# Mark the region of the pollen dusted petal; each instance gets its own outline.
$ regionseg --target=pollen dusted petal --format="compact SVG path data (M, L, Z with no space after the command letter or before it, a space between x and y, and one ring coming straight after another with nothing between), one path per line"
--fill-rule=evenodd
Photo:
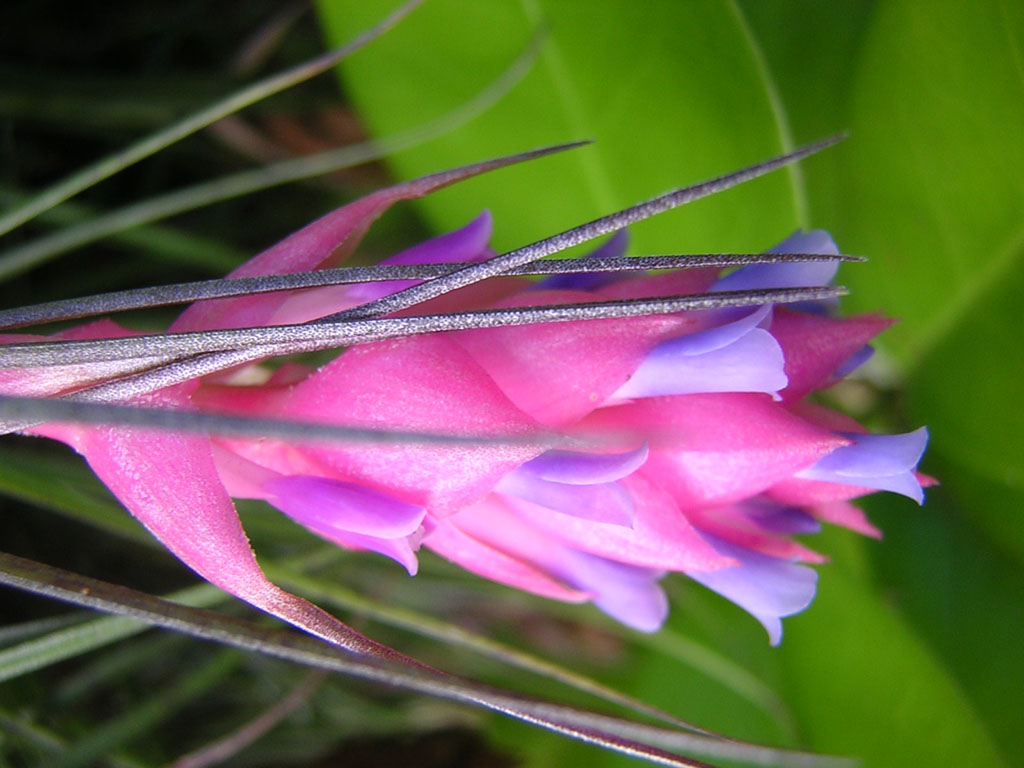
M815 532L821 520L875 536L878 532L847 499L882 488L918 498L930 479L915 472L927 434L872 436L852 419L802 399L837 380L863 356L866 343L890 323L875 315L836 320L825 315L832 302L796 308L773 307L463 331L357 345L315 372L290 363L273 373L254 365L162 390L135 403L408 432L476 435L476 442L435 443L398 436L386 443L299 442L48 423L30 431L67 442L82 453L115 495L179 558L207 580L274 615L349 649L381 655L382 649L310 604L269 584L255 561L229 495L266 500L321 537L340 546L384 554L415 574L420 543L471 572L531 593L575 603L588 601L631 628L654 632L665 620L669 605L658 582L669 571L682 572L752 613L778 644L782 618L804 609L815 595L816 572L793 561L824 558L790 537ZM426 314L489 307L538 306L731 290L825 285L832 279L839 261L746 266L723 277L715 267L645 275L598 274L555 277L540 281L498 275L406 308L400 314ZM335 210L242 265L231 277L292 273L337 264L350 253L373 220L398 200L411 199L481 170L478 165L397 185ZM188 308L170 328L175 332L305 321L390 294L412 282L391 282L201 301ZM486 212L468 225L395 256L390 263L471 262L487 257L492 223ZM0 371L0 392L54 396L107 378L113 371L101 364ZM774 252L839 254L827 232L795 233ZM62 333L63 338L121 337L134 333L103 320ZM565 438L601 448L551 451L551 426L565 432ZM619 231L592 255L621 255L627 235ZM43 338L4 334L0 344Z

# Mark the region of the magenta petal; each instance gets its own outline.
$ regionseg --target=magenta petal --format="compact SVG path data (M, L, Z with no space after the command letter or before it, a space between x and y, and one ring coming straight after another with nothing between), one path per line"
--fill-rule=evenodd
M303 525L315 531L346 532L388 539L409 536L419 529L426 514L425 508L403 502L384 493L355 484L322 477L302 476L283 476L268 481L265 485L269 501L276 507Z
M819 520L835 525L839 525L873 538L882 538L881 531L870 522L862 510L846 501L835 501L817 505L811 509L811 513Z
M733 503L758 494L810 465L836 448L849 444L849 440L799 418L764 395L736 393L647 398L593 412L579 427L582 433L607 430L613 433L645 435L650 441L651 454L642 471L671 493L683 511Z
M233 270L227 277L244 277L275 274L287 274L331 266L344 260L355 247L373 221L398 201L418 198L481 171L471 169L462 174L438 174L395 185L378 191L330 212ZM187 308L171 326L170 331L184 331L266 325L277 310L288 298L289 294L277 294L200 301Z
M0 368L0 393L14 395L35 397L52 396L68 392L122 375L125 370L121 361L111 361L40 367L36 368ZM80 340L137 336L138 332L128 330L109 320L104 319L77 326L49 336L34 334L0 334L0 345L61 340Z
M667 613L667 602L656 582L662 575L661 571L612 561L575 550L530 524L506 505L492 497L443 521L425 542L432 547L439 529L457 527L463 536L479 545L485 545L523 563L531 565L560 582L581 591L592 599L597 606L620 621L643 631L653 631L661 625ZM479 561L480 549L471 549L472 556L468 558L466 549L461 552L460 563L470 562L471 569L493 578L486 572L493 567L491 563ZM522 588L532 589L537 583L534 577L529 577ZM521 577L527 574L519 570L516 575Z
M415 576L418 571L418 560L416 552L419 545L420 535L416 535L396 538L384 538L369 536L348 532L333 532L327 529L319 530L313 529L318 535L343 547L351 549L375 552L383 555L395 561L404 567L410 576Z
M527 525L495 494L451 516L438 521L424 539L424 545L465 568L484 577L540 595L570 602L584 602L590 595L569 586L548 566L561 562L568 549L553 538Z
M538 425L511 404L482 369L447 336L435 335L355 347L293 388L278 412L288 418L327 421L340 424L415 431L525 437L536 430ZM429 508L434 515L447 515L485 496L502 476L542 451L538 446L489 444L433 445L404 440L379 445L337 444L299 445L297 450L335 477L382 489L408 503ZM307 472L289 472L285 474L311 474Z
M129 510L180 559L212 583L257 605L267 584L256 563L231 501L219 480L208 442L201 439L172 434L97 427L83 434L76 447L83 453L98 476Z
M781 641L782 633L781 617L792 615L805 609L812 601L816 591L817 575L813 569L750 551L712 536L714 546L723 554L740 561L740 565L708 572L687 572L691 578L734 602L759 620L767 631L772 645L776 645Z
M869 341L892 324L891 320L875 315L868 315L845 318L834 318L791 311L784 308L776 308L771 332L781 346L785 359L785 371L790 383L782 393L783 398L788 402L800 399L814 390L829 386L847 370L856 366L849 361L861 355Z
M517 328L481 329L454 334L457 341L485 370L511 401L543 425L560 426L570 423L597 407L625 382L655 344L667 335L676 334L695 322L692 318L656 316L650 317L535 325ZM594 300L592 294L566 291L539 291L520 295L509 301L500 302L501 306L543 305Z
M208 439L146 430L98 427L77 429L73 446L85 456L93 470L135 517L180 560L209 582L264 611L346 650L379 656L395 654L359 634L308 601L285 592L267 580L256 561L234 507L218 477ZM182 405L180 394L167 390L144 399L144 404Z

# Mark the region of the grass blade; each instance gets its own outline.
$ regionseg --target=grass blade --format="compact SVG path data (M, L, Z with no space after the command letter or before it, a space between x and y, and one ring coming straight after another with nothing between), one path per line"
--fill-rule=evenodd
M334 672L408 691L484 708L614 751L661 765L708 768L706 763L665 751L662 747L760 764L850 768L847 760L742 744L635 723L613 717L516 696L422 668L397 667L378 659L371 661L346 653L312 638L289 631L261 627L250 622L175 604L123 587L119 587L0 552L0 583L98 610L130 617L207 640Z
M418 6L424 0L408 0L379 23L343 46L284 72L257 82L218 102L142 140L79 171L17 207L0 218L0 236L8 232L102 180L192 134L221 118L326 71L347 56L368 44L391 28Z
M399 134L283 161L188 187L139 202L9 250L0 256L0 279L20 273L73 249L151 222L226 200L380 159L453 130L483 112L508 92L529 69L536 57L538 43L536 39L497 79L469 101L437 119Z

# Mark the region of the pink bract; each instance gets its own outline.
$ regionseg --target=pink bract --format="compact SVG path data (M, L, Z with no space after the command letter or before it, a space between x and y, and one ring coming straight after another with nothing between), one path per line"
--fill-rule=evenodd
M230 497L262 498L308 529L343 548L380 552L415 574L423 546L490 580L552 599L592 603L627 625L648 632L660 627L669 607L658 581L668 572L680 572L733 600L763 623L773 643L781 639L781 618L806 608L815 593L816 574L804 564L824 559L793 537L815 531L821 521L875 536L879 533L848 500L878 488L920 498L922 478L914 473L927 435L873 436L847 418L805 400L835 382L865 354L865 345L891 322L876 316L836 318L828 307L767 308L475 330L373 343L350 349L316 371L289 365L252 386L222 375L169 388L132 402L395 430L455 433L512 440L458 444L335 444L188 436L141 429L48 424L31 431L72 445L128 509L180 559L205 578L255 606L357 650L370 643L309 604L278 589L262 576ZM790 265L760 266L721 277L717 270L699 269L666 276L563 278L547 287L525 277L492 279L431 301L431 310L489 306L513 307L766 286L819 278L820 266L802 275ZM232 272L233 277L287 273L335 263L354 249L368 225L394 201L419 196L438 186L420 181L384 190L327 215ZM406 286L391 282L200 302L186 309L170 330L197 330L304 321L363 303ZM5 393L55 396L106 378L102 365L3 371L0 386ZM394 257L395 263L478 260L489 256L490 217L485 214L462 229ZM785 248L837 254L826 233L797 233ZM63 334L84 338L115 337L132 333L103 320ZM586 448L549 448L542 439L554 428ZM11 334L0 339L9 343L30 338Z

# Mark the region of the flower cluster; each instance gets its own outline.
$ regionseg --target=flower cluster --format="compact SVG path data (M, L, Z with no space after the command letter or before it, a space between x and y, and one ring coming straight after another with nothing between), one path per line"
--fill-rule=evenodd
M289 363L271 372L256 366L161 390L134 402L353 426L513 438L452 445L418 443L348 444L162 434L136 429L47 424L32 431L73 444L127 507L182 559L213 582L264 608L269 599L253 586L253 560L228 497L263 499L306 528L341 547L383 553L414 573L423 546L483 577L549 598L593 604L630 627L652 632L663 623L668 605L658 581L670 570L684 574L738 604L763 623L773 644L781 638L781 618L803 610L813 598L817 574L806 565L823 559L792 536L816 532L823 521L879 535L850 499L884 489L922 501L921 478L914 472L927 440L924 429L904 435L871 435L853 420L807 400L867 359L869 340L890 324L878 316L836 318L833 306L819 303L458 331L354 346L317 371ZM471 285L417 307L417 312L559 304L757 288L824 285L832 279L839 261L748 266L724 275L712 268L624 277L608 273L532 279L503 277ZM174 331L304 322L398 291L407 283L379 283L197 302L170 327ZM490 217L485 213L466 227L399 254L391 263L467 262L489 257ZM238 276L310 269L343 238L324 236L321 219L316 256L295 256L302 232L236 271ZM0 385L7 392L54 395L83 380L80 369L56 370L41 379L38 371L7 373ZM826 232L797 233L776 248L782 252L838 254ZM103 320L70 333L83 338L129 334ZM574 441L553 449L527 437L555 432ZM626 236L619 234L599 249L602 256L622 254Z

